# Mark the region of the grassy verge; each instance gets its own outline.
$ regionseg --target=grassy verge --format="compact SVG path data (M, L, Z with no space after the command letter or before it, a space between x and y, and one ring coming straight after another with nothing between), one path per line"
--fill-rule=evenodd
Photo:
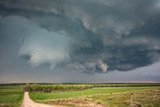
M105 95L103 94L92 96L87 98L91 98L93 102L94 100L95 102L100 100L100 103L105 106L110 107L133 107L130 105L134 105L134 107L159 107L160 105L160 86L159 88L151 87L150 88L139 90L134 90L130 91L122 92L109 93Z
M0 85L0 107L19 107L22 101L23 97L23 88L19 85Z
M77 102L76 99L78 99L78 101L82 101L83 104L85 102L83 101L94 102L100 104L104 106L115 107L113 106L120 107L125 107L130 106L131 102L131 94L132 96L132 103L137 105L140 106L151 106L155 107L158 105L160 105L160 96L159 98L158 93L160 93L160 87L98 87L100 88L85 89L87 90L77 91L59 92L51 92L47 93L39 92L34 92L30 93L31 98L36 101L38 102L53 103L63 104L64 105L69 103L67 102ZM152 101L153 98L151 97L154 97L154 101Z

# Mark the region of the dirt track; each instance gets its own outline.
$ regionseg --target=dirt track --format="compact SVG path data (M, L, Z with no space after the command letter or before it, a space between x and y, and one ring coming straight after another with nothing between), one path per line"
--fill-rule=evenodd
M28 92L25 92L24 94L24 98L21 106L19 107L63 107L61 106L49 105L45 104L37 103L30 99Z

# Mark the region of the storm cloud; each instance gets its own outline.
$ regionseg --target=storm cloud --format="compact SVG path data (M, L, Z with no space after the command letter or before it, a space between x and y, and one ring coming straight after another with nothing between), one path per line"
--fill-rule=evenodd
M77 72L89 74L100 73L109 73L115 71L130 71L134 72L134 69L151 65L160 61L160 0L136 0L132 1L126 0L80 0L82 1L74 0L39 0L37 3L37 0L0 0L0 24L1 32L0 37L2 42L6 35L12 37L12 33L6 33L11 25L9 24L15 25L14 31L17 38L22 38L18 40L19 45L17 46L16 53L19 57L23 59L33 67L37 67L49 65L50 70L59 71L57 70L64 71ZM2 51L2 47L0 51Z

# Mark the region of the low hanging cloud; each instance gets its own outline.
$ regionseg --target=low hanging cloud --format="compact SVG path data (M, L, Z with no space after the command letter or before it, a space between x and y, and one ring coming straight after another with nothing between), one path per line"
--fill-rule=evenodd
M8 0L2 0L0 3L1 8L0 11L0 16L6 18L12 16L16 16L15 20L25 20L27 24L22 24L29 27L24 27L23 31L27 32L24 37L24 40L21 47L20 46L19 54L22 58L28 61L31 65L36 66L42 66L46 64L50 65L52 69L57 67L75 71L80 71L88 73L102 72L106 72L115 70L122 71L126 71L135 69L139 67L147 66L155 62L159 62L160 54L160 40L159 36L160 34L159 30L160 26L159 20L160 16L159 8L157 5L159 2L159 0L136 0L132 1L124 0L119 1L115 0L84 0L78 1L70 0L66 2L65 0L53 0L41 0L35 3L35 0L23 1L16 0L12 1Z
M107 71L108 65L101 60L96 60L98 61L87 62L89 61L82 63L78 62L74 62L72 63L66 64L65 70L68 71L73 70L71 71L76 71L89 74L92 74L97 72L98 73L106 73Z
M35 25L32 26L30 26L33 31L28 35L25 37L24 42L21 47L19 51L19 55L23 58L29 61L30 64L36 67L37 66L45 64L49 64L52 70L56 65L61 63L66 60L69 59L69 38L66 38L65 32L60 32L54 33L56 32L50 32L40 28Z
M105 63L101 61L99 61L99 67L104 73L107 72L108 65Z

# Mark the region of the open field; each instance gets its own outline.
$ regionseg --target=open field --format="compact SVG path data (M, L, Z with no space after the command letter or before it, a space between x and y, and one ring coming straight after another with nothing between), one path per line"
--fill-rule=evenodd
M84 107L93 107L93 104L97 104L101 107L159 107L160 105L160 86L148 86L144 87L140 86L136 87L135 86L133 87L94 87L89 89L74 91L64 91L44 92L32 92L31 91L30 96L34 101L39 102L47 103L51 104L66 105L70 107L75 107L79 106Z
M23 89L30 92L29 93L31 99L37 102L42 103L46 103L52 105L60 105L70 107L159 107L160 105L160 84L31 84L23 85L25 84L21 85L0 85L0 107L18 107L21 105L23 97Z
M0 107L19 107L22 101L23 97L23 87L19 85L0 85Z

